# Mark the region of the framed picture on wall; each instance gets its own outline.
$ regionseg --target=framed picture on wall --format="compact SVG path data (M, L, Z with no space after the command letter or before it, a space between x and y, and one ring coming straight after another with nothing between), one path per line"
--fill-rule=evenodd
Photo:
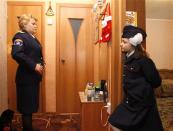
M137 12L131 11L126 11L126 15L125 22L126 25L130 25L137 26Z

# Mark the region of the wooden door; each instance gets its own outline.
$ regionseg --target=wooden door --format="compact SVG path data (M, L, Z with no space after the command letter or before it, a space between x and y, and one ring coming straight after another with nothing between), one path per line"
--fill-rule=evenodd
M89 5L58 5L57 8L57 112L62 113L76 112L80 112L80 105L78 92L80 91L84 91L87 82L93 82L93 49L92 34L93 36L92 29L92 17L91 6Z
M137 0L126 0L126 11L133 11L137 12L137 26L143 28L145 31L146 27L146 13L145 8L146 10L145 5L145 0L140 0L140 2ZM146 39L143 43L144 48L146 48Z
M12 59L11 55L11 51L12 39L14 35L18 30L19 32L18 24L18 20L17 16L19 16L26 13L27 14L31 14L36 18L38 19L38 23L37 21L38 27L37 33L36 35L39 40L42 44L42 45L44 49L43 40L43 31L44 29L42 28L43 22L43 3L39 3L33 2L35 3L27 2L8 2L7 11L8 18L7 25L7 46L8 50L7 55L7 68L8 92L8 105L10 109L16 110L16 95L15 78L17 66L17 63ZM40 101L40 111L41 111L43 106L42 104L43 100L41 98ZM41 94L40 98L42 95L44 90L42 87L40 95Z

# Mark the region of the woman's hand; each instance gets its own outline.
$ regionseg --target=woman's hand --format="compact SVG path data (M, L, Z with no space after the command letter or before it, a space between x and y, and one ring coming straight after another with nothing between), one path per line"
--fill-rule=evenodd
M41 75L42 75L44 67L40 64L36 64L35 71Z

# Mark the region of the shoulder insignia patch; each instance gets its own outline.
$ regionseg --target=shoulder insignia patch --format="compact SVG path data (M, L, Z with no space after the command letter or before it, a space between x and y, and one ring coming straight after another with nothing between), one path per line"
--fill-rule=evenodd
M13 44L13 45L22 46L23 45L23 41L20 39L16 39Z

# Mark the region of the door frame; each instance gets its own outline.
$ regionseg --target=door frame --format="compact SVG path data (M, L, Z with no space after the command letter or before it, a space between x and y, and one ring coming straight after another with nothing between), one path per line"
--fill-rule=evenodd
M122 61L120 45L121 41L121 34L123 27L125 24L125 18L126 4L126 0L111 0L111 4L112 20L112 44L110 48L111 52L110 65L110 71L109 75L110 81L110 87L111 95L110 93L111 105L111 112L113 112L113 111L117 105L121 102L122 98ZM117 19L118 18L120 19Z

